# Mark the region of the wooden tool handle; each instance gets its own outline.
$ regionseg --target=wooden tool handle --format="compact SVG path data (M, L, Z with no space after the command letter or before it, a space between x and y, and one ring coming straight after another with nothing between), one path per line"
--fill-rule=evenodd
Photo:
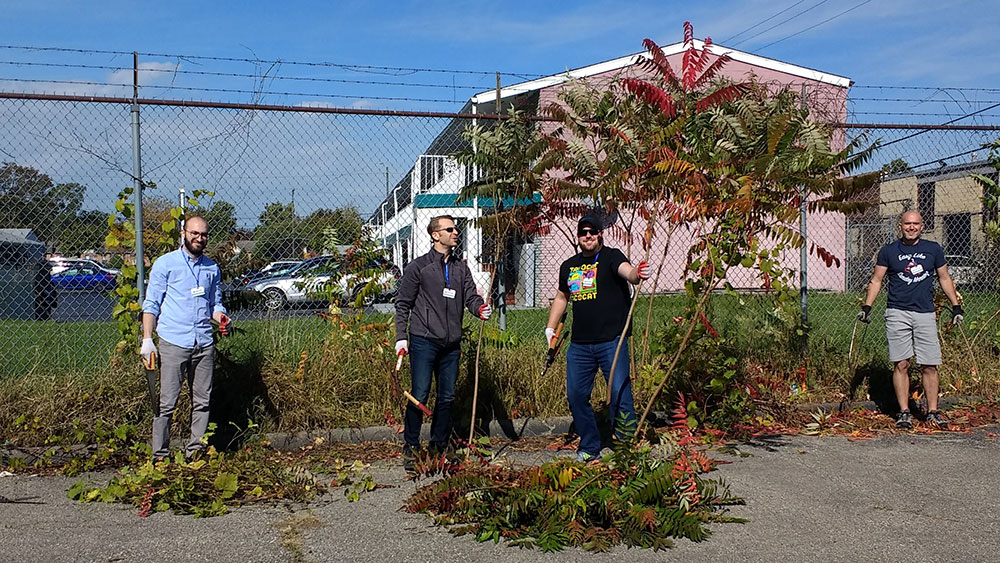
M408 392L404 390L403 393L404 397L411 402L427 416L431 416L433 412L414 397Z

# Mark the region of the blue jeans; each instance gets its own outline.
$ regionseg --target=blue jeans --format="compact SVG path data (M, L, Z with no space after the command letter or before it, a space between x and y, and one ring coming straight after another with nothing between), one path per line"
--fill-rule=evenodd
M579 452L599 456L601 448L601 439L594 413L590 403L596 373L599 366L607 382L619 338L611 341L593 344L580 344L571 342L567 352L567 392L569 404L576 430L580 437ZM617 439L629 437L619 426L620 419L624 416L626 423L634 423L636 419L629 373L629 357L628 338L622 345L615 371L610 412L611 419Z
M442 449L446 447L451 434L453 425L451 412L454 399L460 356L460 344L442 345L432 340L420 337L410 337L409 350L411 373L411 394L420 402L426 404L429 396L432 375L437 379L436 398L431 425L430 442ZM420 432L423 416L420 410L411 403L407 402L404 423L404 435L405 447L412 452L420 448Z

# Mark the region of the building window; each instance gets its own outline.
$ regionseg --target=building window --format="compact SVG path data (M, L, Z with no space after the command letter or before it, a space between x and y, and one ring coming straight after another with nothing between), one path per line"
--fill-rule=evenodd
M926 182L918 184L917 202L919 211L923 219L925 229L931 230L935 229L935 182Z
M420 158L420 192L426 192L442 179L444 175L444 156L434 156L422 155Z
M942 223L944 234L945 247L949 255L959 255L968 256L972 254L971 224L971 213L960 213L958 214L942 215Z

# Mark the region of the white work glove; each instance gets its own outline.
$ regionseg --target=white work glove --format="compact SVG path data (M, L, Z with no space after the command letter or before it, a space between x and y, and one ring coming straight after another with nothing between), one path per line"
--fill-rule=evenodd
M151 355L154 353L158 353L156 346L152 338L144 338L142 341L140 353L143 359L147 366L151 366Z
M553 340L556 336L556 329L549 327L545 327L546 345L548 347L552 347Z
M396 341L395 348L397 356L402 356L408 354L408 341L404 339Z
M492 306L487 303L483 303L478 310L480 318L485 321L489 319L492 314L493 309Z
M640 280L645 280L649 278L650 272L649 265L646 260L641 260L636 267L637 275Z

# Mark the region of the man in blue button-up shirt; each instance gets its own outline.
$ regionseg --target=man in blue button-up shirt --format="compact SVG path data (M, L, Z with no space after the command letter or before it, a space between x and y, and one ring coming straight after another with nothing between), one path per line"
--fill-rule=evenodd
M207 429L214 362L214 348L211 319L218 322L224 335L227 331L229 322L221 297L221 273L216 263L202 254L208 239L207 222L196 215L186 220L182 248L163 255L152 266L142 314L143 336L141 353L146 364L151 366L153 353L160 356L160 386L159 409L153 421L152 449L154 458L166 458L169 453L169 434L172 417L186 373L192 397L191 437L186 449L188 458L203 447L201 441ZM159 353L152 337L154 327L160 338Z

